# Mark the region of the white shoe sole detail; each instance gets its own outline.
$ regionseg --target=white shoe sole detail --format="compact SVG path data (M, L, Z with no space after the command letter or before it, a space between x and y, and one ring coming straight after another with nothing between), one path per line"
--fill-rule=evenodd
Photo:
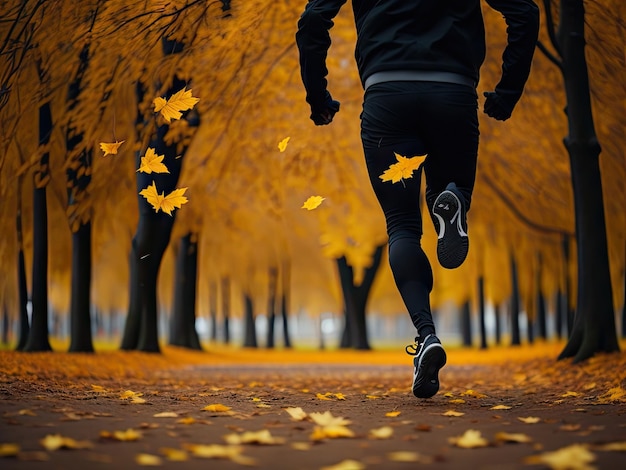
M423 352L421 352L419 360L417 366L414 368L413 385L414 388L415 384L417 378L418 372L421 368L422 364L422 361L426 354L429 350L435 348L439 348L443 350L443 346L439 343L433 343L431 344L425 348Z

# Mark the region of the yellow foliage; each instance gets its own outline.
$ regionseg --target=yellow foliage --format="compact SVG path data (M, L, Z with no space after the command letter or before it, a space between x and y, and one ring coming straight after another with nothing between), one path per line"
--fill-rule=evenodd
M181 118L182 112L193 108L198 103L199 99L192 96L192 90L183 89L173 94L169 99L167 99L160 97L155 98L153 102L155 112L160 113L168 123L173 119L176 120Z
M164 155L157 155L154 148L147 148L145 155L141 159L141 165L137 171L149 174L153 173L169 173L169 171L163 163Z
M126 141L124 140L120 141L117 141L113 143L109 143L101 142L100 145L101 150L104 152L103 157L112 154L117 154L118 152L119 147Z

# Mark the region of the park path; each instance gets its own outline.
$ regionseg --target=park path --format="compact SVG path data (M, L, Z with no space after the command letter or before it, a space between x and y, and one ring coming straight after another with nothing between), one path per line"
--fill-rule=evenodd
M30 355L0 351L0 441L1 469L131 469L154 463L166 469L226 468L299 469L403 469L416 468L451 469L498 469L551 468L544 462L553 457L566 468L626 469L626 354L600 356L581 366L553 361L553 349L547 346L545 354L520 351L504 360L493 351L491 360L472 352L450 352L450 364L442 370L440 393L428 400L417 400L410 394L411 368L407 358L398 358L385 365L386 353L342 354L330 352L305 355L283 350L268 360L267 353L197 353L193 360L181 361L181 352L166 351L162 356L122 353L87 355L52 354Z

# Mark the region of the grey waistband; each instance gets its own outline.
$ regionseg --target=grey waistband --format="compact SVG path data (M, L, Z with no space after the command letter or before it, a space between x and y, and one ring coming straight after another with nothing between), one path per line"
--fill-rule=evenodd
M364 88L366 91L372 85L383 82L396 81L430 81L452 83L470 86L474 89L476 86L474 80L467 76L451 72L429 71L412 71L403 70L399 71L389 71L377 72L369 76L365 81Z

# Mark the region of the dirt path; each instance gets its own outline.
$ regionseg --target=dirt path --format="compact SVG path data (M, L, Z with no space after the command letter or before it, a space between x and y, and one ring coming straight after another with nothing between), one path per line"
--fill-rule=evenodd
M441 372L442 391L430 400L416 400L410 393L411 368L407 366L354 363L305 363L278 364L246 362L154 366L146 355L145 366L133 376L131 368L107 375L76 372L80 365L70 355L44 356L48 361L58 358L66 362L38 370L14 353L1 353L0 376L0 453L12 453L8 443L19 444L19 454L0 459L1 469L115 469L138 468L138 454L158 456L162 468L240 468L248 464L265 469L322 469L344 462L345 468L400 469L423 467L438 469L494 469L549 468L545 465L530 467L526 459L577 444L582 445L559 458L580 465L587 456L594 459L589 465L603 469L626 468L626 358L624 353L600 358L583 366L572 366L543 358L477 365L450 364ZM452 441L470 430L479 431L487 447L464 448L465 440ZM45 449L41 440L56 434L68 439L65 445L89 448L48 450L63 441L48 438ZM330 417L325 412L350 421L342 426L312 421ZM234 439L275 441L271 444L226 444ZM297 421L285 409L298 407L307 416ZM121 354L96 356L92 361L119 360L125 357ZM620 451L607 448L607 443L619 443ZM222 459L205 459L222 453ZM344 433L351 437L332 437Z

